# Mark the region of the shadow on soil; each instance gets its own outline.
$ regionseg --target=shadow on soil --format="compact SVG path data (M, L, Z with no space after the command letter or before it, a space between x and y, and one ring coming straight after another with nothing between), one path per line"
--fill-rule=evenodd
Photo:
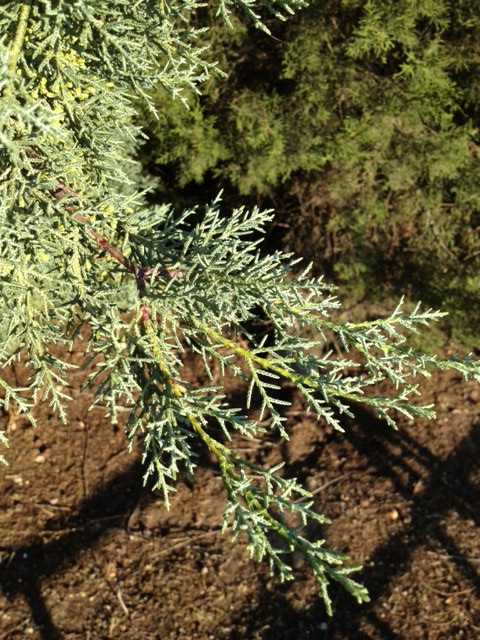
M359 606L342 591L332 588L335 614L333 621L326 619L324 607L319 601L306 610L299 611L293 608L285 596L277 595L273 600L265 588L265 597L254 612L249 611L247 630L243 638L260 637L264 640L332 640L336 637L371 640L371 636L359 630L361 620L367 621L383 640L403 640L385 621L380 619L373 610L376 601L387 592L394 579L408 569L412 556L417 549L434 540L441 545L474 590L480 595L480 575L442 525L449 511L455 511L461 519L468 520L480 528L480 515L470 505L480 504L480 493L469 481L470 475L477 465L480 453L480 426L474 424L469 433L445 459L435 457L430 451L404 432L400 436L365 409L354 407L355 419L342 435L369 463L380 477L390 478L399 494L410 500L411 521L376 549L364 563L364 570L355 578L369 588L371 603ZM412 461L426 472L428 481L423 480L422 490L412 496L412 488L422 477L408 462ZM270 624L262 636L257 635L267 620Z
M365 563L365 568L358 579L369 586L372 603L387 592L393 580L407 570L411 558L416 549L434 539L442 546L474 589L480 594L480 575L446 531L443 522L449 511L455 511L459 517L480 526L480 517L469 505L480 504L480 493L469 481L480 452L480 429L477 424L445 459L438 458L407 434L397 435L367 411L355 407L355 419L343 435L377 472L378 476L390 478L398 492L410 500L412 520L385 543L379 546ZM75 516L58 520L58 528L72 530L51 543L36 542L17 548L11 556L0 565L0 588L9 599L23 596L30 607L42 640L60 640L62 636L56 627L41 595L42 581L74 564L81 551L94 546L108 530L124 526L143 492L139 461L79 504ZM367 640L370 636L358 630L361 619L369 622L385 640L396 640L400 637L374 613L373 605L358 606L339 590L334 592L335 619L326 621L323 607L319 602L305 610L297 611L287 602L288 587L279 587L274 597L264 589L265 597L255 610L242 617L247 626L243 638L261 637L265 640L328 640L339 636ZM424 471L422 489L412 496L412 487L422 479L412 464ZM265 621L270 623L265 631Z
M32 617L42 640L61 640L63 636L55 626L41 594L42 581L52 575L59 574L68 567L75 564L77 557L86 549L93 547L98 540L110 530L126 524L129 515L134 508L143 492L141 466L140 461L136 461L124 472L115 477L80 503L74 516L68 518L60 517L51 524L53 530L57 528L70 531L54 541L47 543L36 542L16 548L11 556L0 564L0 588L10 600L23 595L31 610Z

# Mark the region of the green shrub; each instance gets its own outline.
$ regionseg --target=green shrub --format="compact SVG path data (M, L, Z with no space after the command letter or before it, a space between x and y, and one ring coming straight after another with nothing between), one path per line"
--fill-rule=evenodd
M275 39L248 33L238 25L232 45L218 36L214 44L229 79L211 83L206 96L192 99L192 116L172 103L171 111L175 124L175 139L158 127L155 134L160 152L151 147L155 161L170 169L179 188L194 180L211 187L227 180L240 194L291 202L284 219L292 228L286 239L290 248L313 259L320 273L329 268L351 295L378 297L386 290L408 289L432 304L444 303L459 336L478 333L479 304L478 272L480 264L480 179L478 118L480 86L480 15L474 3L454 0L409 1L351 0L342 2L320 0L279 30Z

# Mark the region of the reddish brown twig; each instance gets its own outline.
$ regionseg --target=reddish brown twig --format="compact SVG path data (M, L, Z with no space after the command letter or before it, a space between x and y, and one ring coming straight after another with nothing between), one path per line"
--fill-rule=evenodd
M113 258L130 273L134 275L136 279L138 291L140 296L145 295L146 285L146 279L150 279L156 274L160 275L169 279L173 279L184 275L183 270L164 267L150 267L146 268L133 263L118 249L111 244L107 239L96 232L89 224L90 221L84 216L78 214L73 216L74 220L87 226L87 232L96 242L99 247ZM58 186L52 194L57 200L61 200L67 197L72 196L78 198L82 197L77 192L60 182ZM76 207L70 205L65 207L65 210L71 213L76 212Z

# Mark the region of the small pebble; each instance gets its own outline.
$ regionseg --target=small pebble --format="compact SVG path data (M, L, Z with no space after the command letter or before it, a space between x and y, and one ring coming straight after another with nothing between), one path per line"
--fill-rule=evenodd
M422 480L420 480L416 482L413 488L413 494L416 495L417 495L423 491L425 486Z
M480 390L476 389L474 389L470 392L469 396L469 399L473 402L477 403L480 399Z

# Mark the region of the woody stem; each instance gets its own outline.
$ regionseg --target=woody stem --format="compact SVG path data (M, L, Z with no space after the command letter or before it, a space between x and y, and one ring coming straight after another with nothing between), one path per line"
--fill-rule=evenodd
M25 38L28 22L29 15L31 10L32 0L27 1L29 2L23 2L20 7L19 18L15 36L9 56L8 69L9 74L12 78L15 74L19 57L22 49Z

